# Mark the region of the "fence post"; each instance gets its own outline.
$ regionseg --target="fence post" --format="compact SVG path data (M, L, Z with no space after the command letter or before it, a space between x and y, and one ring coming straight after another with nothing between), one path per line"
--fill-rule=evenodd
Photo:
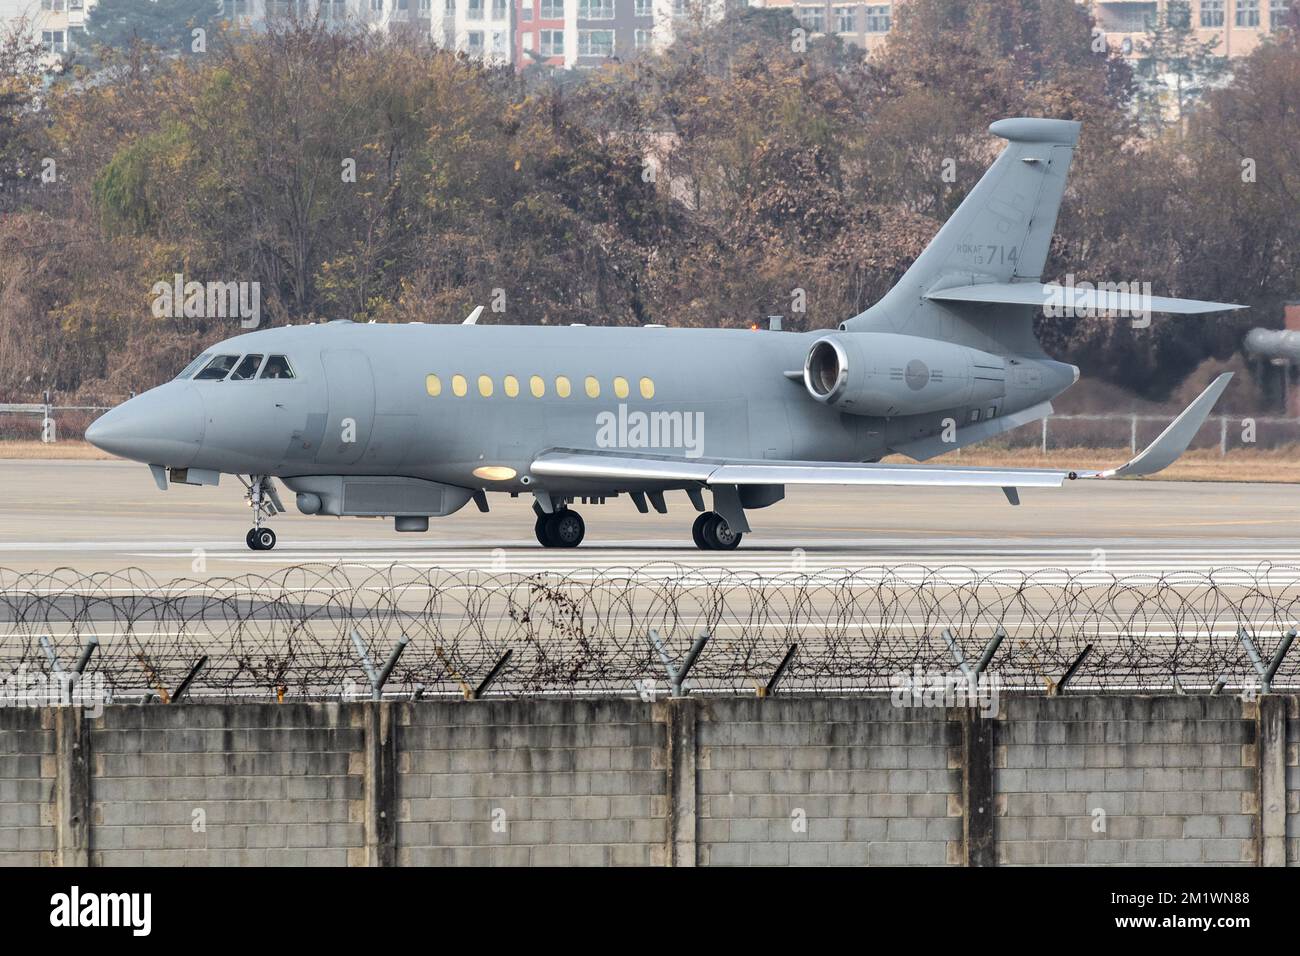
M1041 450L1043 455L1046 455L1048 439L1048 419L1046 416L1042 419L1041 444Z
M1219 444L1221 457L1226 457L1227 447L1227 427L1228 421L1227 416L1222 416L1220 420L1220 440Z
M961 865L969 867L988 867L997 865L994 838L994 801L993 778L995 719L985 717L974 707L961 708L959 716L961 740L961 785L962 819Z
M1258 808L1256 858L1256 865L1270 867L1286 865L1286 821L1287 817L1286 756L1286 697L1267 693L1258 697L1255 703L1256 737L1256 771Z
M363 711L364 747L363 782L365 865L369 867L391 867L396 865L397 768L395 727L396 723L395 702L372 701L359 704Z
M655 704L665 725L666 745L666 785L668 800L665 840L665 864L671 867L695 867L698 861L698 829L697 806L698 783L697 706L695 701L687 697L675 697Z
M91 761L89 751L90 733L82 707L52 707L54 717L56 778L55 791L56 814L55 841L55 861L57 866L86 867L90 865L91 839Z
M1132 414L1130 424L1130 454L1136 454L1137 448L1137 435L1138 415Z

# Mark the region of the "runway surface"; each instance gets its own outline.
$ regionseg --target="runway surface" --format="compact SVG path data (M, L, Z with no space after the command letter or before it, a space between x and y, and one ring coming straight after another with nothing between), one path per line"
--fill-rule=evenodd
M120 461L0 461L0 567L23 571L68 568L85 573L137 567L160 579L264 573L303 563L341 564L360 573L398 563L423 568L525 573L540 570L585 574L663 562L707 572L717 568L772 574L840 569L967 568L979 574L1005 569L1151 574L1300 563L1300 485L1134 481L1068 483L1063 489L1022 489L1022 506L1012 508L996 489L791 488L784 503L749 514L754 530L735 553L700 552L692 546L689 528L695 514L683 494L668 495L669 515L639 514L625 497L601 506L579 506L587 524L587 541L577 550L545 550L535 543L530 499L490 496L492 512L482 515L472 505L445 519L433 519L426 534L398 534L390 520L301 516L293 509L272 521L280 541L273 553L250 552L242 540L251 520L238 483L227 476L218 488L175 486L161 493L145 467Z
M683 494L669 496L669 515L638 514L628 499L582 508L589 536L578 550L549 550L535 543L530 500L493 497L490 515L468 508L419 534L397 534L387 520L279 516L273 523L281 543L272 553L249 552L242 541L250 520L239 483L157 490L146 467L126 463L4 461L0 463L0 671L75 660L90 634L100 641L94 664L118 693L177 687L198 660L204 663L194 694L335 696L360 678L356 641L382 659L400 634L411 639L393 683L396 693L459 694L512 654L498 681L499 692L626 693L658 672L660 653L679 661L702 630L714 636L696 671L701 687L752 693L798 647L788 686L823 691L882 689L911 668L952 669L955 644L973 661L997 632L1008 638L997 652L996 671L1009 687L1043 688L1092 651L1074 681L1078 686L1150 689L1244 685L1254 671L1238 633L1247 628L1266 659L1300 614L1300 485L1078 481L1058 490L1026 490L1014 508L994 489L792 489L786 502L750 514L755 530L735 553L700 552L689 541L694 512ZM1300 685L1300 658L1285 661L1276 681ZM538 581L539 570L564 576Z

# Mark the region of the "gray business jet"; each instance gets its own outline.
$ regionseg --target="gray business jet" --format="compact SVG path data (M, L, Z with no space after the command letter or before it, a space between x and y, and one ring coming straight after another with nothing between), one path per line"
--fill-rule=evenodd
M1035 339L1032 320L1045 307L1107 313L1202 313L1239 308L1229 304L1144 296L1119 284L1095 287L1043 285L1042 276L1080 125L1055 119L1012 118L989 128L1009 144L901 280L881 301L830 331L504 326L477 325L481 307L461 324L357 324L347 321L268 329L228 338L194 360L174 380L135 397L93 422L85 437L103 450L150 465L157 484L216 485L222 472L239 476L255 516L246 544L257 551L274 547L276 537L265 521L284 510L274 477L295 494L298 510L309 515L393 517L397 531L427 531L429 518L451 514L470 502L487 512L489 491L533 496L537 539L546 547L576 547L586 530L574 503L600 504L626 493L641 512L667 513L666 492L684 492L696 512L693 539L700 549L732 550L750 528L747 512L776 504L791 484L989 486L1018 504L1018 487L1154 474L1183 453L1229 381L1221 374L1152 444L1127 463L1103 472L879 462L894 453L920 463L1051 414L1050 400L1078 380L1078 368L1048 358Z

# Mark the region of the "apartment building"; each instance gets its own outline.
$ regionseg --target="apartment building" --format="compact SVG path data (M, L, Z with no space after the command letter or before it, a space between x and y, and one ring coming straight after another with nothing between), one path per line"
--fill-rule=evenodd
M1203 42L1218 38L1218 52L1225 56L1247 55L1254 50L1262 38L1284 25L1291 0L1077 0L1091 8L1098 25L1105 33L1109 44L1127 56L1138 55L1149 26L1166 10L1171 17L1185 16ZM884 40L906 0L849 4L832 0L754 0L754 6L789 9L811 35L834 33L869 52L875 50Z
M592 68L613 61L623 61L645 50L660 49L671 43L677 26L689 20L718 19L722 12L722 0L515 0L518 4L517 33L517 61L522 66L537 62L558 66Z
M514 41L515 0L431 0L442 8L432 24L432 33L436 42L443 46L495 64L506 64L516 62L516 45Z
M1091 4L1098 26L1105 31L1110 45L1128 55L1138 52L1150 26L1165 12L1171 22L1182 22L1191 26L1200 42L1218 39L1216 53L1227 57L1249 55L1266 35L1284 26L1291 4L1290 0L1100 0Z
M94 6L96 0L0 0L0 28L7 29L20 23L25 24L31 35L40 42L46 53L47 63L56 64L68 50L72 42L72 32L83 28L88 9Z
M291 16L306 19L318 17L325 22L359 21L377 28L395 27L405 25L427 32L430 28L434 0L218 0L221 16L247 26L256 27L270 18Z

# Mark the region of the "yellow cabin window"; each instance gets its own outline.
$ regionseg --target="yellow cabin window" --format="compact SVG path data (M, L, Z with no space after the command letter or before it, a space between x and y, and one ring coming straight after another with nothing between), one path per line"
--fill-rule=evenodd
M458 397L464 397L467 393L467 380L462 374L455 374L452 378L452 389L454 394Z
M640 393L643 399L652 399L655 394L655 387L652 379L646 377L642 377L639 383Z
M530 391L534 398L543 398L545 394L545 385L544 380L541 376L533 375L530 379Z
M626 399L629 394L629 388L628 381L622 377L616 377L614 380L614 389L616 397L620 399Z
M562 398L568 398L571 393L571 387L569 379L564 376L557 376L555 380L555 389L558 396Z
M492 377L484 374L479 376L477 381L479 393L483 397L491 397L494 389Z
M517 378L512 375L507 375L504 379L503 385L505 393L508 397L513 398L517 397L519 393L519 383Z
M588 375L585 379L585 392L589 398L598 398L600 395L600 385L598 379Z
M437 397L441 394L442 386L440 378L435 374L430 374L426 376L426 392L432 397Z

